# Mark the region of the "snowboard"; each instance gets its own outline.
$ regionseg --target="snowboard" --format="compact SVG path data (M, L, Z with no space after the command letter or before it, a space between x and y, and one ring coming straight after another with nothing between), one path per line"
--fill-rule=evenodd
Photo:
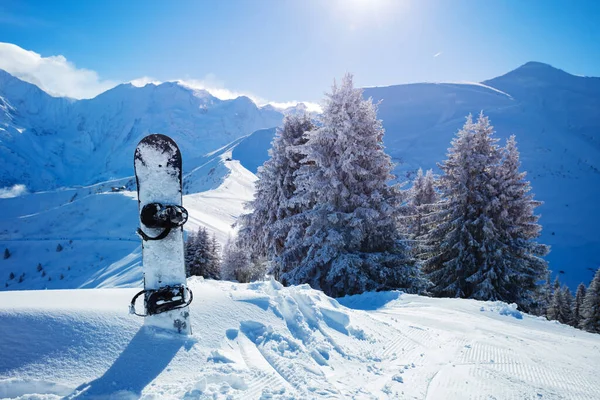
M145 325L172 330L186 334L191 334L191 328L188 307L193 295L186 285L186 276L184 258L183 224L187 221L187 212L182 206L182 160L180 151L176 143L166 135L152 134L142 139L135 150L134 164L137 186L140 223L138 233L142 240L142 256L144 283L144 290L136 295L132 301L131 312L145 317ZM135 312L136 298L144 295L144 314Z

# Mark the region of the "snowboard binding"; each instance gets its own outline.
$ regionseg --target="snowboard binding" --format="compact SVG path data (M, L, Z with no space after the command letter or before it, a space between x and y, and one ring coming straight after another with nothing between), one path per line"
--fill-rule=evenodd
M167 286L156 289L150 289L142 290L134 296L131 302L129 310L131 315L132 314L143 317L154 315L186 307L190 305L193 299L193 293L188 287L181 285L174 285L172 286ZM136 301L141 294L145 295L144 305L145 303L146 314L141 314L136 312L135 305Z
M139 227L137 231L138 235L145 241L154 240L160 240L165 238L170 233L171 229L182 226L187 222L188 216L188 212L184 207L176 205L165 205L158 203L150 203L145 205L142 209L140 216L142 224L150 228L162 228L163 232L154 238L148 235Z

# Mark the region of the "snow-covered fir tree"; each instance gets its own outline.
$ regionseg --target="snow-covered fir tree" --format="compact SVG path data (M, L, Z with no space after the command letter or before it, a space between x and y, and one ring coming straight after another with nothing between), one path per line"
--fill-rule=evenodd
M252 262L249 251L230 238L224 248L220 270L222 279L237 281L243 283L264 279L266 271L264 267L264 263L258 263Z
M278 280L284 269L284 265L279 261L279 257L282 253L288 233L292 225L290 218L302 211L300 204L294 204L290 202L296 190L295 177L296 172L300 167L300 162L303 157L298 151L298 147L306 142L305 133L315 128L311 120L307 115L290 115L285 117L282 129L278 129L269 152L270 157L259 170L257 174L258 178L254 200L247 205L253 212L240 217L240 230L238 238L239 244L252 252L255 263L259 263L258 259L271 261L273 275Z
M530 186L519 169L519 156L514 138L510 138L505 149L499 149L488 118L482 112L475 123L470 116L453 141L448 154L448 159L439 165L444 174L439 179L442 201L437 205L438 209L427 222L431 229L426 238L427 251L423 269L434 284L432 292L439 296L463 297L485 300L500 300L517 304L525 310L535 308L533 301L536 295L537 283L547 275L547 263L541 257L548 253L548 247L534 242L541 229L533 212L540 203L535 201L529 193Z
M447 160L439 165L443 173L438 180L442 200L438 205L438 209L429 222L430 230L425 241L428 247L423 269L433 284L432 293L438 296L463 297L490 300L504 299L508 293L503 289L508 280L501 271L497 271L499 264L496 256L498 244L498 232L494 223L496 195L495 191L496 167L502 158L496 139L492 137L493 130L487 118L481 115L476 123L469 114L464 125L452 141Z
M564 323L566 318L565 311L565 303L562 290L559 288L554 290L552 299L548 307L546 316L548 320L555 320Z
M600 269L598 269L586 292L581 311L581 317L580 328L589 332L596 333L600 333Z
M426 224L423 222L425 217L432 212L434 204L439 200L438 195L435 189L435 180L431 169L424 174L422 169L419 167L411 189L409 191L409 212L411 216L408 229L411 238L416 240L426 234Z
M546 316L548 307L552 301L553 293L553 287L551 281L551 275L550 271L548 271L544 280L544 283L537 286L533 293L533 297L530 308L528 312L534 315L541 316Z
M574 326L579 327L581 323L582 319L582 308L586 293L586 288L584 284L580 283L577 288L573 312Z
M186 266L186 272L187 276L202 276L208 279L220 279L219 245L214 236L211 238L205 228L200 227L197 232L189 237L185 244L184 254Z
M501 269L508 277L510 282L507 288L510 293L509 297L502 300L517 302L523 310L528 311L535 307L535 293L539 283L548 273L548 263L543 257L549 253L549 246L535 242L541 233L542 227L538 224L539 216L534 213L536 208L543 203L535 200L531 190L530 182L525 179L526 172L520 172L520 156L517 148L516 139L513 134L507 141L506 146L503 150L503 159L497 171L496 192L497 197L496 210L498 221L496 225L500 234L500 241L504 244L499 248L502 252L500 259L503 265Z
M340 86L334 84L326 99L320 127L307 133L307 143L299 148L304 157L297 173L296 194L291 200L304 211L292 217L294 228L288 234L281 260L287 267L280 279L287 284L308 283L332 296L340 296L371 290L401 288L417 291L423 283L418 269L409 257L397 226L397 216L403 199L397 187L388 185L393 176L391 158L385 153L382 141L384 130L376 114L376 107L373 102L362 98L362 90L353 88L352 75L345 75Z
M564 309L562 312L564 320L563 324L564 323L569 325L574 326L574 312L573 314L574 306L574 299L571 290L566 285L562 289L562 294L564 305Z

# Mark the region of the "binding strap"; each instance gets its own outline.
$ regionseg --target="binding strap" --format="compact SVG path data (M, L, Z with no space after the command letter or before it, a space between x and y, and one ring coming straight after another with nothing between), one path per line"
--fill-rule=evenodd
M171 227L168 227L164 229L162 233L155 237L148 236L144 231L140 228L137 229L137 233L144 241L161 240L167 237L171 230Z
M188 212L184 207L177 205L165 205L158 203L150 203L143 206L140 217L142 224L150 228L163 228L163 231L157 237L152 237L147 234L140 228L137 229L137 233L144 241L161 240L167 237L172 228L181 226L185 224L188 218Z
M138 316L144 317L178 309L186 307L190 305L193 299L193 293L187 286L179 285L171 285L155 289L146 289L139 292L133 297L129 307L129 313ZM136 312L135 305L136 301L141 295L145 295L144 305L147 313L143 314ZM184 297L188 297L187 301Z

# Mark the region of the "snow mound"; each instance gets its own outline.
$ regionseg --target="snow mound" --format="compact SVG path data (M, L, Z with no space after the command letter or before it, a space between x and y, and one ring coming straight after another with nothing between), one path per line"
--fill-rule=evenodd
M250 399L358 398L364 399L433 398L456 399L481 398L597 398L600 390L596 374L600 364L600 337L526 315L520 319L503 316L503 304L456 299L436 299L392 292L372 293L335 300L305 285L285 288L273 281L244 284L196 279L188 281L196 297L190 308L193 334L187 337L144 327L142 319L127 314L127 306L136 289L107 289L1 292L0 300L0 398L41 398Z

